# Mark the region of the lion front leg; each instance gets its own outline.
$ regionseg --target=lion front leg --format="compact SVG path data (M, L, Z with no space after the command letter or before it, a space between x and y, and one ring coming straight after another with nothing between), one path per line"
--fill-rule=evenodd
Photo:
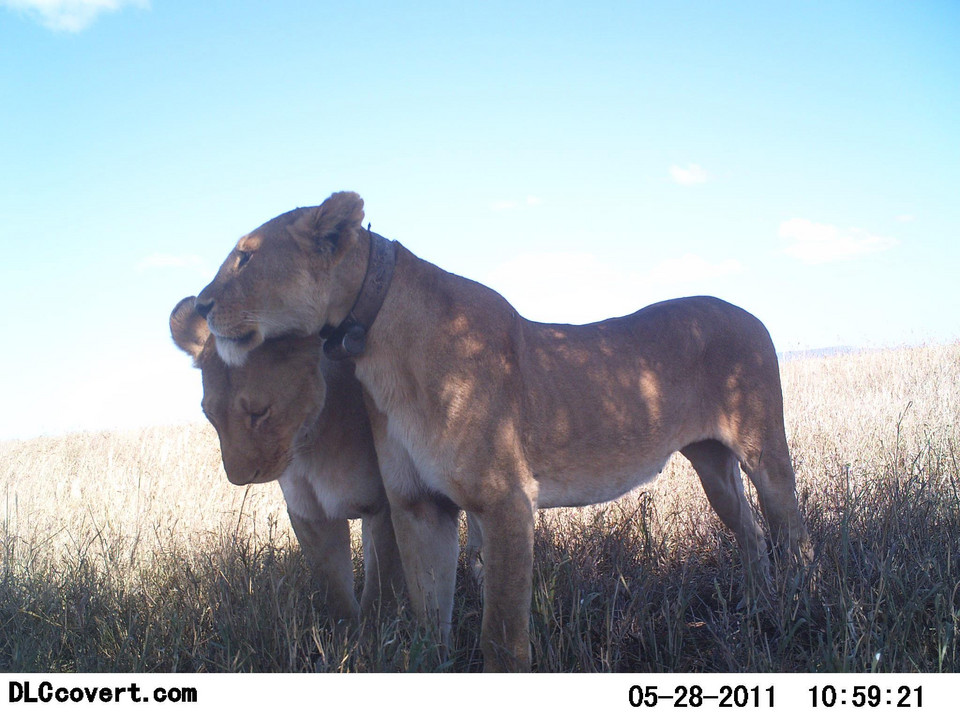
M482 532L478 520L474 514L470 512L466 513L467 530L467 537L465 553L472 577L477 586L483 588L483 558L482 549L483 543Z
M372 614L377 603L383 608L395 606L397 596L401 594L404 586L403 569L389 507L385 502L379 512L362 515L362 532L364 563L364 585L361 598L361 613L364 617Z
M532 588L534 530L534 504L525 493L518 489L496 504L485 507L483 513L478 515L483 538L484 572L483 592L484 606L481 633L481 647L484 658L484 670L488 672L528 671L531 664L530 634L529 629Z
M459 545L459 508L446 499L427 495L416 500L390 495L391 512L408 592L414 611L423 625L437 635L437 639L443 648L447 648L451 628Z
M353 590L353 573L348 520L344 519L332 520L322 515L308 519L292 512L288 513L295 533L315 580L324 594L329 616L336 620L357 620L360 609Z

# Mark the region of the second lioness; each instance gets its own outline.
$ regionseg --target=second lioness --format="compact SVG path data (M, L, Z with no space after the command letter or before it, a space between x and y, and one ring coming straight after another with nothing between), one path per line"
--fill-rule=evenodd
M279 479L293 528L318 584L326 593L328 611L334 619L353 619L370 611L379 598L388 601L403 587L402 567L361 390L350 366L322 358L317 337L290 337L268 342L253 352L244 368L228 368L217 354L205 320L194 310L194 297L182 300L171 314L170 325L175 344L192 356L202 372L204 412L218 433L224 467L229 481L239 486ZM361 517L365 581L360 604L355 597L349 521Z

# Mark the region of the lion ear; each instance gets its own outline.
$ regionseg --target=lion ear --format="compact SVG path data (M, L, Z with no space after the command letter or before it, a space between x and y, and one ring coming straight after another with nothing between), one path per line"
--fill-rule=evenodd
M169 323L172 337L177 346L197 361L210 334L209 328L206 321L197 311L195 307L196 298L192 296L183 299L175 307L170 316Z
M332 195L319 206L306 210L291 227L292 235L308 251L334 252L359 229L364 218L363 199L355 192L339 192Z

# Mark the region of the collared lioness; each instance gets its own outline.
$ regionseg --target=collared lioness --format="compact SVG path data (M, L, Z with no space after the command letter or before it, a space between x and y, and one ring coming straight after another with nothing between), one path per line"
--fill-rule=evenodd
M532 583L534 512L538 508L609 501L655 476L673 452L681 451L697 470L711 504L738 538L748 570L763 570L766 561L764 541L743 494L738 463L752 479L776 546L787 557L808 558L809 544L797 504L794 477L784 432L778 363L770 337L757 318L721 300L704 297L665 301L627 316L581 326L535 323L522 318L503 297L485 286L441 270L362 228L363 202L355 193L336 193L318 207L302 208L281 215L241 239L196 302L216 338L218 352L228 363L239 364L269 336L326 331L331 355L355 354L356 373L369 398L374 437L410 590L421 613L445 627L450 621L453 574L449 545L455 516L440 497L476 514L484 540L484 609L481 638L486 670L524 669L530 666L529 617Z
M331 618L352 620L370 613L378 599L389 604L403 585L401 563L360 386L348 364L323 359L318 337L291 337L268 341L251 353L244 367L227 367L217 354L205 320L196 312L193 296L178 303L169 319L174 342L193 358L202 375L204 413L218 433L224 469L230 482L239 485L279 480L292 526L317 583L324 593ZM365 580L360 604L356 601L348 519L361 518Z

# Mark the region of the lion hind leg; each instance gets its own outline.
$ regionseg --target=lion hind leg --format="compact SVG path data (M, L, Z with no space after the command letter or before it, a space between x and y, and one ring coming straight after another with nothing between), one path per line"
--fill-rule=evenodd
M758 523L744 493L738 458L734 452L718 441L706 440L687 445L679 451L689 460L699 477L710 504L725 525L734 533L743 556L746 574L751 581L755 579L767 583L769 579L769 566L763 530Z
M812 561L812 549L805 525L800 512L796 491L796 480L785 437L779 436L761 445L762 450L754 453L745 453L741 461L746 472L756 489L762 513L770 529L771 539L779 561L799 563L804 566Z

